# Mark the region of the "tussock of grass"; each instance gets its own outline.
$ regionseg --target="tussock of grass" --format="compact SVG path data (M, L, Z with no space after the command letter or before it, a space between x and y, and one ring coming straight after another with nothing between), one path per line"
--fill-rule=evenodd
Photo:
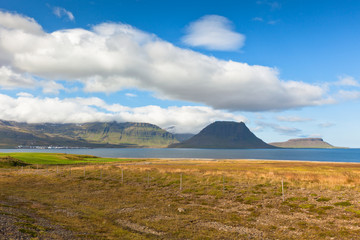
M0 168L18 167L21 166L27 166L28 164L20 160L10 156L0 156Z
M331 200L331 198L323 197L318 198L316 201L321 202L327 202Z
M38 233L35 231L34 230L21 228L22 229L19 229L20 232L25 233L29 235L34 238L38 236Z
M337 202L333 205L338 206L346 207L344 206L349 206L353 205L349 202L347 201L343 201L341 202Z

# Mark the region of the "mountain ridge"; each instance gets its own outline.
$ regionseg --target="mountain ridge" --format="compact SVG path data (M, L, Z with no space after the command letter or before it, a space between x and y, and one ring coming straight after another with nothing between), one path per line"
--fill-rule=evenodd
M95 122L79 124L73 123L37 123L33 124L25 123L21 123L13 121L6 121L0 120L0 148L13 148L20 145L27 146L51 146L86 147L166 147L170 144L178 142L172 134L162 129L155 125L147 123L135 123L127 122L123 123L113 122Z

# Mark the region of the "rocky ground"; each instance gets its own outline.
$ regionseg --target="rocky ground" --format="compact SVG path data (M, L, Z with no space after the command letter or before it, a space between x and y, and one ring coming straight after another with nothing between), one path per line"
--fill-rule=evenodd
M32 210L30 206L32 205L31 203L23 200L14 198L11 198L7 201L0 200L0 239L17 239L21 240L30 239L77 239L73 233L59 225L54 223L48 219L41 217Z

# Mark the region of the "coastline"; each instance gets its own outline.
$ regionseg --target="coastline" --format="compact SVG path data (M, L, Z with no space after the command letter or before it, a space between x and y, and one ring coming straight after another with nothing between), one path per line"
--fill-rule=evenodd
M0 152L7 153L15 152L48 153L62 153L71 154L90 155L108 158L134 158L165 159L169 158L176 159L232 159L234 160L247 159L286 161L323 162L351 162L355 163L360 162L360 149L180 149L158 148L97 148L95 149L1 149Z
M158 160L163 161L196 161L207 162L205 161L214 162L233 162L235 163L240 161L247 162L245 161L252 162L260 162L275 163L279 162L290 163L312 163L333 164L351 164L360 165L360 162L345 162L337 161L339 162L329 161L317 161L297 160L286 160L280 159L282 160L266 159L238 159L218 158L168 158L130 158L133 159L149 161L154 161ZM122 160L129 159L129 158L120 157L116 159L118 159Z

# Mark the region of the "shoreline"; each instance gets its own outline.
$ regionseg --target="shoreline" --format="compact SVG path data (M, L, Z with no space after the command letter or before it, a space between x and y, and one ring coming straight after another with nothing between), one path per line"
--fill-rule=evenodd
M339 163L360 163L360 149L284 149L272 151L236 150L228 150L198 149L185 150L157 149L113 149L104 148L100 149L18 149L0 149L0 155L26 153L33 154L37 153L48 154L64 154L87 155L96 156L102 158L125 159L158 159L187 160L210 161L230 160L237 161L245 160L260 161L276 161L299 162Z
M326 164L330 163L335 164L353 164L357 165L360 164L360 162L347 162L327 161L297 160L286 160L280 159L282 160L268 159L252 159L246 158L242 159L216 158L151 158L131 157L128 158L124 157L120 157L116 159L120 159L123 160L127 159L146 160L150 161L152 160L183 161L203 161L201 162L210 161L208 162L224 161L235 162L242 161L257 162L255 161L262 162L275 162L273 163L279 162L294 163L292 162L301 163L322 163Z

